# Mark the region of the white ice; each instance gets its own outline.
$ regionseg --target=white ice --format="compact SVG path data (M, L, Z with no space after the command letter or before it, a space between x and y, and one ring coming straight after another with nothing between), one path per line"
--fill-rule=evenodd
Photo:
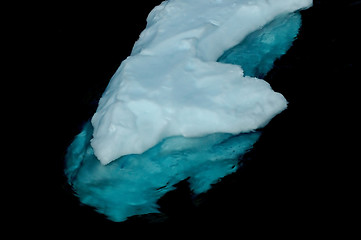
M260 28L278 16L308 7L312 4L312 0L170 0L164 2L152 10L147 19L147 26L133 47L132 54L121 65L111 80L99 103L98 108L91 121L94 129L91 145L96 156L102 164L107 164L123 155L143 153L164 139L171 136L200 137L215 133L226 133L237 134L254 130L264 126L277 114L286 108L287 102L281 94L274 92L268 83L255 77L245 76L241 66L215 62L223 53L240 42L250 33Z
M174 187L180 181L187 180L193 194L203 193L225 176L236 171L244 155L250 150L261 134L259 129L285 108L287 103L282 95L273 91L268 83L254 76L264 76L272 67L274 60L287 52L298 32L301 22L301 14L297 10L308 7L313 2L308 0L170 0L157 7L149 14L147 27L135 44L131 55L121 65L111 80L99 103L97 111L91 121L87 123L67 150L65 173L71 186L81 202L91 206L113 221L123 221L132 216L159 212L158 200Z

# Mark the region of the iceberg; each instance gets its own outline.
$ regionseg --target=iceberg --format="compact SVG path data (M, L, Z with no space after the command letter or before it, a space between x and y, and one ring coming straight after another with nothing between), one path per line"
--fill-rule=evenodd
M187 178L194 195L205 192L221 178L237 170L243 155L250 150L260 135L260 130L276 115L287 108L287 101L280 93L274 92L269 84L261 79L272 68L274 60L286 53L297 35L301 22L299 10L312 6L311 0L171 0L163 2L148 14L146 27L135 44L129 57L123 61L109 83L99 102L98 108L94 115L69 147L66 157L65 173L71 186L82 203L92 206L113 221L123 221L131 216L158 212L157 201L177 183Z

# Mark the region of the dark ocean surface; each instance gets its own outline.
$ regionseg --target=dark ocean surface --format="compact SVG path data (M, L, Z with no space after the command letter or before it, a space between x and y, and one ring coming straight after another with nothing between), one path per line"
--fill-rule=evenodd
M225 230L242 233L251 229L258 233L267 231L301 233L315 229L333 230L354 214L350 208L355 188L356 174L351 162L358 158L347 154L353 143L348 134L356 126L354 113L359 109L352 105L358 102L354 91L359 81L360 57L359 37L361 1L326 1L314 1L314 7L302 12L303 22L298 38L287 54L275 62L275 66L265 78L276 92L282 93L289 102L288 109L277 116L268 124L252 151L248 153L242 166L236 173L226 177L208 192L193 199L186 182L179 183L176 190L165 195L159 202L163 214L135 217L123 223L113 223L87 206L80 204L68 185L63 172L66 149L84 124L96 110L97 102L114 72L130 52L141 31L145 28L147 13L162 1L146 1L146 4L135 1L125 5L90 4L86 6L57 5L49 8L49 12L43 20L50 22L44 41L47 45L45 59L48 75L46 86L46 105L40 103L39 110L47 113L42 125L45 129L42 139L46 142L38 163L41 174L35 174L35 181L27 184L29 202L24 204L32 212L23 220L34 224L33 216L38 216L38 226L49 226L55 235L77 229L84 232L116 230L122 237L122 232L135 228L140 232L147 227L162 228L172 227L184 233L188 227L198 227L211 224L220 228L204 228L208 232ZM33 186L40 190L31 194Z

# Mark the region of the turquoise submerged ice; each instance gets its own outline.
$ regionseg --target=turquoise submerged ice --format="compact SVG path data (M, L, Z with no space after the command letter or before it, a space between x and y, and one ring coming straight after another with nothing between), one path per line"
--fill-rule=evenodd
M84 127L82 133L77 136L68 151L66 174L81 202L94 207L113 221L122 221L130 216L158 212L156 203L165 193L173 189L173 185L189 177L190 187L195 194L205 192L222 177L235 171L238 166L239 157L247 151L258 138L260 134L258 132L242 134L234 136L226 133L218 133L198 138L171 137L164 140L142 154L127 155L107 165L102 165L95 156L89 143L92 136L93 129L89 121Z
M158 212L157 201L178 182L187 179L194 194L204 193L221 178L235 171L244 154L250 150L260 135L258 129L262 128L276 115L286 108L287 102L281 94L274 92L268 83L261 79L272 67L273 61L288 50L297 34L301 23L300 15L296 11L310 6L313 1L303 0L172 0L164 2L151 11L147 19L147 26L134 46L132 53L121 65L112 78L99 103L97 111L68 149L65 172L72 187L82 203L92 206L113 221L124 221L130 216Z

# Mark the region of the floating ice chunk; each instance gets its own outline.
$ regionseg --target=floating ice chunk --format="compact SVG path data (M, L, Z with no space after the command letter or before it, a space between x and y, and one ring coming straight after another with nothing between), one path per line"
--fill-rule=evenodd
M261 0L255 1L233 0L214 1L204 0L172 0L164 2L149 14L147 26L134 46L132 53L121 65L111 80L99 103L98 108L92 119L94 132L91 144L98 159L105 164L127 154L140 154L154 146L163 139L172 136L198 137L219 132L236 134L253 130L262 127L277 114L286 108L286 101L281 94L274 92L268 83L260 79L244 76L242 67L215 62L223 53L243 40L246 36L260 28L280 15L292 12L310 5L313 1L305 0Z
M130 216L158 212L157 201L178 182L187 179L193 192L197 194L205 192L221 178L235 171L243 156L259 138L260 133L257 129L264 126L277 114L286 108L287 103L282 95L273 91L268 83L258 78L269 71L275 59L287 51L299 29L301 23L299 14L292 12L311 5L312 1L304 0L256 0L252 1L234 0L171 0L164 2L149 14L147 26L134 46L132 53L121 65L111 80L99 103L97 111L68 149L65 172L71 185L82 203L92 206L113 221L123 221Z

